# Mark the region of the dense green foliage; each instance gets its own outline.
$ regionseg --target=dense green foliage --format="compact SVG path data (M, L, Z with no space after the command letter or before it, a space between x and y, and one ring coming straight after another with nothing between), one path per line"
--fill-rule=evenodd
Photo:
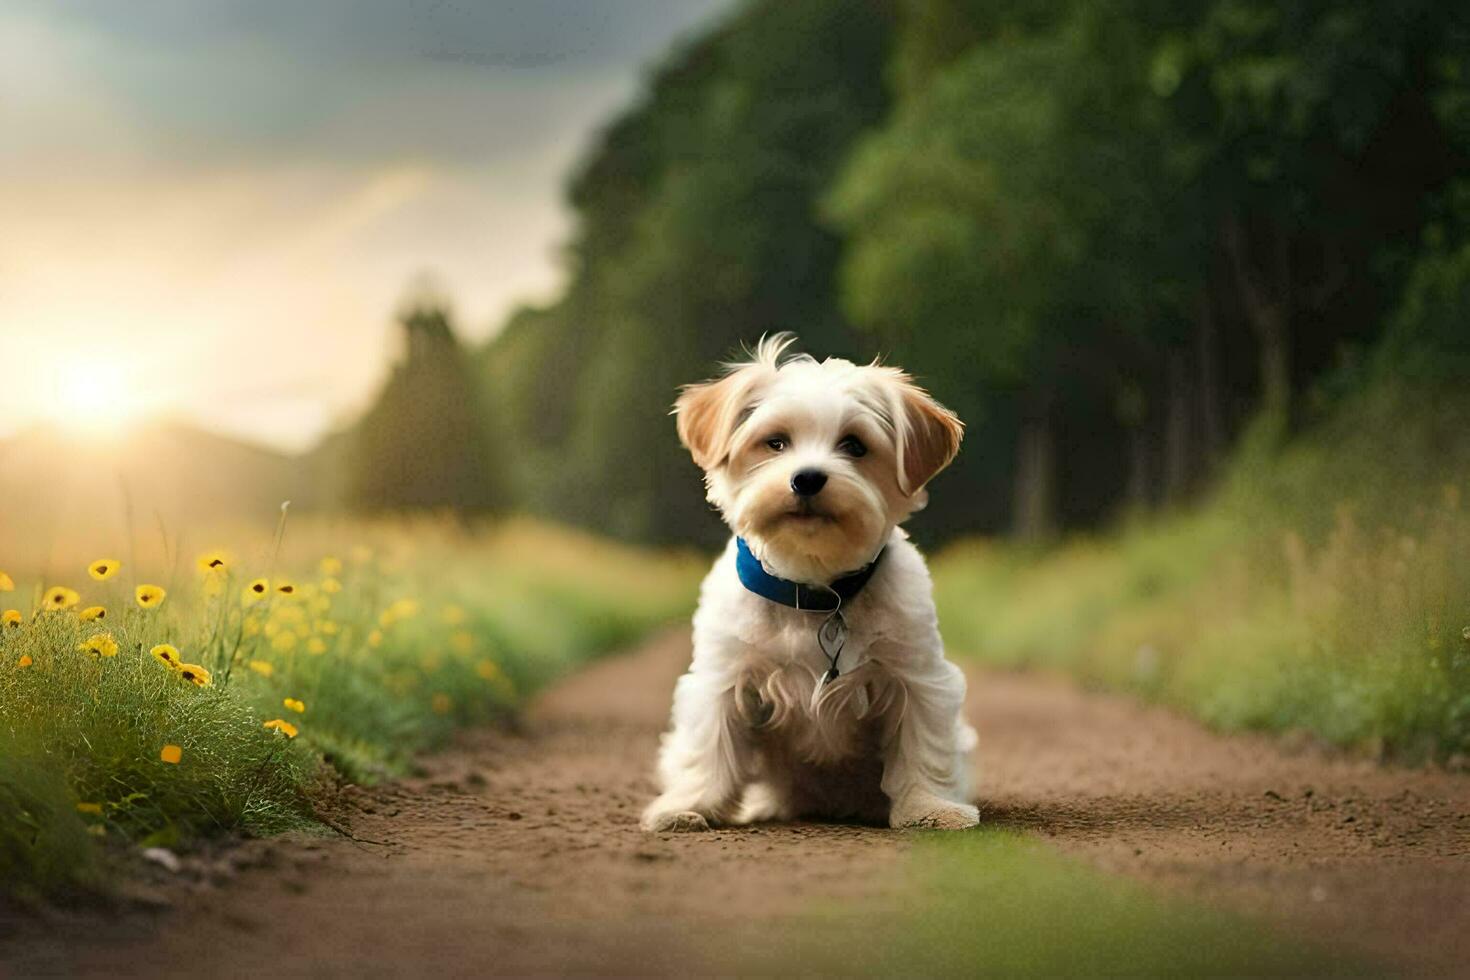
M754 2L672 53L652 75L642 98L602 133L569 185L576 221L566 293L549 307L521 310L483 354L483 374L504 433L516 502L532 510L646 540L707 540L716 533L665 415L676 391L769 330L795 329L812 352L867 358L879 353L913 370L971 423L968 445L916 529L929 537L1012 528L1026 537L1092 524L1196 493L1253 419L1267 444L1319 417L1373 346L1392 345L1397 363L1443 364L1435 350L1462 343L1453 310L1464 287L1465 171L1470 155L1470 27L1457 4L1211 0L996 5L982 0Z

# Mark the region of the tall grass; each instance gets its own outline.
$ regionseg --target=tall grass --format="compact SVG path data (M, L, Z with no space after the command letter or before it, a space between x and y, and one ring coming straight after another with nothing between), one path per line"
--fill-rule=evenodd
M1283 454L1246 449L1218 494L1198 509L1094 539L1076 540L1039 555L993 545L962 543L936 558L935 569L945 635L954 650L997 664L1063 669L1092 684L1126 690L1179 707L1222 729L1304 730L1335 744L1411 760L1464 756L1470 745L1470 420L1465 400L1431 391L1406 392L1381 388L1355 402Z
M50 892L103 882L109 858L136 846L175 845L196 836L229 830L262 833L311 824L319 797L335 779L371 780L401 772L414 755L462 725L505 717L529 691L565 669L685 611L692 603L699 569L690 559L624 549L574 532L521 522L472 533L451 522L310 525L277 538L251 531L252 544L238 554L214 549L195 560L167 538L104 581L90 580L82 554L50 558L48 573L10 572L16 591L0 594L0 608L14 609L22 622L0 628L0 881L17 892ZM75 605L47 610L44 595L54 585L80 593ZM165 584L163 603L144 609L134 595L138 584ZM102 542L91 558L139 552L132 543ZM173 665L150 653L164 643L179 651ZM82 610L105 609L101 618L85 619Z

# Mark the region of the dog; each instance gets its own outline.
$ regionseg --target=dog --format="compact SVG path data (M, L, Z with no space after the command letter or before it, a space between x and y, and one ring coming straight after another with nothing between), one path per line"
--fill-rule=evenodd
M966 689L964 674L944 656L927 566L899 524L927 503L926 485L956 457L964 429L959 419L895 367L789 354L792 334L764 337L747 362L727 365L722 377L684 387L674 407L679 437L704 473L707 496L734 534L705 579L693 625L693 662L675 688L670 729L662 738L657 770L661 793L641 815L645 831L673 831L806 818L958 830L978 824L978 809L968 803L968 756L977 739L962 713Z

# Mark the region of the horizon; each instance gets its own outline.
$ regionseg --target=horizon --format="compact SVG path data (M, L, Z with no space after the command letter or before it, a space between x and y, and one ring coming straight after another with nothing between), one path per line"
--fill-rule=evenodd
M641 0L612 9L571 2L498 4L494 9L385 4L319 7L211 3L122 10L97 1L60 8L25 0L0 11L0 82L11 95L0 108L0 124L28 139L0 153L0 206L10 232L0 244L0 353L22 368L0 394L0 439L46 420L95 435L147 417L181 418L194 428L296 454L357 416L378 388L392 360L394 311L417 278L430 275L448 298L458 336L467 346L486 342L517 307L549 301L564 284L560 251L572 230L563 185L600 130L641 93L648 69L676 41L731 7L730 0Z

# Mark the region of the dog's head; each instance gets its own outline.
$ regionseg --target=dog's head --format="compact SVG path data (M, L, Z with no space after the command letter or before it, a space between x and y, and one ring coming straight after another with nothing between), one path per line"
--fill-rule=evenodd
M951 462L959 448L963 424L898 369L831 358L820 362L806 355L783 356L795 338L785 334L762 339L750 361L729 365L721 378L685 387L675 406L679 436L705 474L708 498L769 569L785 578L808 583L824 583L870 563L896 525L926 503L925 485Z

